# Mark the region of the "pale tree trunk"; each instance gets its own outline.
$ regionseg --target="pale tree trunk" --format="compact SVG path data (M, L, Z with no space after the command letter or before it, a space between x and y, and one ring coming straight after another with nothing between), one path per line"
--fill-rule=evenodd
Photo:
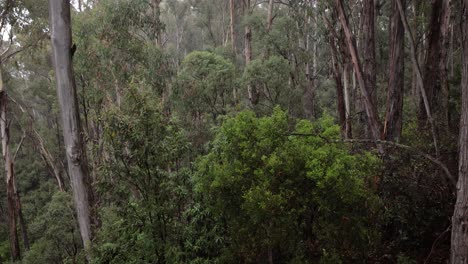
M92 197L93 199L90 180L88 173L88 169L82 130L79 113L75 80L74 79L70 48L72 46L70 4L69 0L49 0L49 10L53 60L57 89L58 98L60 106L66 155L76 211L77 218L84 247L87 252L88 262L90 259L90 252L92 237L91 223Z
M344 96L346 119L346 132L347 138L352 138L352 128L351 111L352 113L350 101L351 94L356 93L356 80L352 64L350 61L351 57L348 50L343 30L340 30L339 35L336 36L337 40L339 40L338 44L340 55L341 53L343 68L343 84ZM352 83L352 88L350 93L349 85L350 83L350 79L351 79Z
M30 244L29 239L26 222L25 222L22 210L21 200L20 198L20 194L18 190L16 190L16 211L18 218L22 236L24 248L25 250L29 250L30 248ZM18 153L20 150L23 144L26 134L23 134L23 135L12 158L14 164ZM16 182L15 185L16 187Z
M316 64L315 66L316 47L315 40L311 41L311 31L315 32L316 29L315 20L313 22L308 9L314 8L313 4L314 0L309 0L309 6L304 11L306 29L305 30L305 50L307 54L309 54L312 46L312 50L313 54L312 63L311 63L309 58L305 66L305 70L306 84L305 91L303 99L303 106L305 117L311 120L315 119L315 92L316 88L315 84L316 82L314 81L316 77L315 70ZM310 69L313 67L315 69ZM310 43L313 42L313 45Z
M452 222L451 245L451 264L464 264L468 263L468 176L468 0L463 0L462 7L462 36L461 40L462 50L462 70L461 93L461 115L460 122L459 145L459 167L458 172L457 195Z
M330 21L324 17L324 21L327 26L329 32L328 37L328 42L330 46L331 55L332 61L331 60L333 76L335 80L337 95L337 110L341 131L342 137L346 139L352 138L351 125L349 121L349 104L347 101L347 85L348 81L347 74L347 67L340 67L339 62L339 55L337 47L337 43L341 43L342 39L339 37ZM341 48L342 59L341 61L343 65L346 65L348 56L346 51ZM335 20L335 17L332 18ZM343 72L340 70L343 69Z
M389 72L389 78L387 98L386 109L386 113L384 125L384 131L383 131L385 140L392 141L399 141L402 133L403 107L404 72L404 29L403 24L401 21L396 0L392 0L392 5L390 21L390 39ZM402 0L402 4L404 7L404 0Z
M13 159L11 153L9 141L10 140L9 133L9 124L7 114L7 106L8 98L6 90L3 85L2 73L0 68L0 126L2 142L2 152L4 161L7 192L8 227L11 259L13 262L20 260L20 253L19 240L17 232L17 196L16 183L13 164Z
M369 126L371 130L372 139L376 140L380 140L380 127L379 120L375 106L373 102L371 94L369 91L370 90L363 74L361 65L357 51L354 38L349 28L348 21L344 11L342 0L335 0L336 6L339 16L346 38L346 40L352 61L360 88L366 112L368 119ZM383 148L379 143L377 146L380 153L384 152Z
M245 65L249 65L252 59L252 30L250 25L246 24L244 27L244 47ZM259 98L259 92L256 88L255 86L249 84L247 88L248 92L248 97L250 104L252 107L258 104ZM244 6L243 5L244 16L249 14L250 13L251 3L250 5L250 0L243 0Z
M419 88L417 89L420 91L426 115L430 124L433 140L433 142L437 158L439 155L438 141L437 139L436 130L429 103L428 97L426 93L426 89L424 87L424 82L422 76L421 70L417 56L415 43L413 35L405 14L403 6L400 0L396 0L398 7L399 14L404 27L404 30L408 33L409 37L409 44L411 51L411 58L413 65L413 69L415 69L417 83Z
M236 41L235 26L235 22L236 18L235 13L236 15L236 9L235 0L230 0L230 28L231 42L231 46L232 50L236 55Z
M346 61L343 66L343 85L344 97L345 107L346 127L346 134L348 139L352 138L352 126L350 102L349 83L349 77L348 79L349 73L349 65Z
M162 47L163 43L162 38L162 23L160 19L160 13L161 15L160 6L161 0L151 0L151 6L153 14L153 18L154 34L155 43L158 47Z
M274 4L273 0L269 0L268 10L267 23L267 32L269 32L271 30L273 21L273 12Z

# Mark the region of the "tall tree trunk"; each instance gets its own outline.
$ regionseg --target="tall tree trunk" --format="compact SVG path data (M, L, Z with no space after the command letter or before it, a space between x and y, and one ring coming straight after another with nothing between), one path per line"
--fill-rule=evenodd
M433 113L434 120L438 126L448 126L448 88L447 69L446 65L448 51L450 18L451 12L451 0L432 0L432 11L430 19L429 28L428 39L424 72L424 88L428 97L429 102L429 106ZM419 123L423 126L427 120L427 116L425 110L424 102L420 101Z
M25 222L22 210L21 202L19 193L17 190L16 195L16 206L19 223L20 228L21 226L21 231L23 242L23 243L25 250L29 250L30 248L30 244L29 239L26 222Z
M151 0L151 5L153 16L154 36L155 43L158 47L162 47L163 44L162 39L162 33L163 25L160 18L161 11L160 10L160 6L161 0Z
M380 129L379 118L374 104L371 95L369 85L366 81L363 73L356 46L354 38L349 28L348 22L347 18L345 14L342 0L335 0L336 6L339 16L345 35L348 47L356 74L357 78L359 84L365 107L366 112L368 119L369 126L371 130L372 139L376 140L380 140L381 136L380 133ZM378 144L377 146L380 153L383 153L383 147Z
M250 25L246 24L244 27L244 47L245 65L249 65L252 60L252 30ZM259 100L259 92L254 85L249 84L247 88L248 92L248 98L250 103L252 107L258 104ZM243 6L244 16L248 15L250 12L250 0L243 0L244 5Z
M428 97L426 93L426 89L424 89L424 83L416 51L416 47L413 35L405 14L403 6L400 0L396 0L401 20L403 24L405 31L408 32L409 38L409 44L411 51L411 58L414 71L415 69L417 83L419 88L417 89L420 91L426 115L430 124L433 140L433 142L437 158L439 155L439 151L436 130L429 103Z
M235 17L236 11L236 9L235 0L230 0L230 29L231 41L231 45L232 51L236 54L237 54L236 45L235 23L236 15Z
M376 62L375 39L375 5L374 0L363 0L363 6L361 15L362 20L361 31L362 37L361 48L363 61L362 64L362 69L364 77L370 97L372 105L377 109L377 99L376 76ZM366 138L371 137L371 129L370 124L367 119L368 119L368 115L361 115L361 119L363 123Z
M273 21L273 14L274 2L273 0L269 0L268 10L267 23L267 32L269 32L271 30Z
M329 43L332 57L332 63L333 75L335 80L337 95L337 109L339 120L341 130L343 138L349 138L347 126L347 122L346 109L344 93L343 80L339 65L338 64L338 58L337 54L338 54L335 43L330 35L329 39Z
M346 66L349 56L345 48L340 46L338 43L343 43L342 32L341 30L339 36L330 21L324 17L324 21L327 26L329 32L328 37L328 42L330 46L331 55L332 59L332 70L335 81L337 93L337 109L340 125L342 137L346 139L352 138L351 124L349 118L349 101L347 88L348 82L347 72L348 70ZM341 53L342 58L341 62L342 66L341 68L340 65L339 55ZM333 14L333 21L337 17ZM337 47L341 47L340 48L340 53L339 53ZM342 68L343 70L341 73Z
M452 222L451 245L451 264L464 264L468 263L468 176L468 0L463 0L462 5L462 63L461 99L461 115L460 122L459 145L459 167L458 172L457 195Z
M316 25L315 18L313 20L310 14L310 10L314 8L314 0L309 0L308 8L304 9L304 24L306 25L305 32L305 50L307 54L309 54L312 46L312 63L308 58L305 66L305 70L306 84L305 91L303 99L303 106L305 117L311 120L315 119L315 96L316 84L315 80L316 76L315 72L316 50L316 45L315 40L311 41L312 36L311 35L311 31L315 33L316 29ZM311 46L312 41L313 43Z
M399 141L402 131L403 109L404 70L404 27L400 17L396 0L392 0L392 8L390 22L390 33L389 78L386 109L386 113L383 132L385 140L394 141ZM402 0L402 4L404 7L404 0Z
M92 224L91 214L93 198L88 170L86 155L79 113L75 80L74 79L70 48L72 46L70 4L69 0L49 0L49 10L51 34L53 58L58 98L60 106L66 155L68 163L68 167L81 237L87 253L88 260L90 260L90 251L92 236L92 232L91 228Z
M13 262L20 260L20 253L19 240L17 232L17 209L16 184L14 172L13 161L10 149L9 139L9 124L7 114L7 106L8 98L7 93L3 85L2 73L0 68L0 126L2 142L2 152L4 161L7 191L8 228L11 258Z

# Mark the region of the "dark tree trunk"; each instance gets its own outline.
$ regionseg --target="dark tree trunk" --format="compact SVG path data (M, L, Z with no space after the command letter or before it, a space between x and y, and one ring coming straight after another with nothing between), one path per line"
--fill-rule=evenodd
M361 41L359 47L362 57L362 71L370 96L371 101L374 107L377 108L376 70L375 34L375 5L374 0L362 0L362 8L360 26ZM361 95L357 95L356 102L358 109L358 120L363 131L363 136L367 138L371 137L371 129L365 109L365 98Z
M244 27L244 47L245 65L249 65L252 60L252 30L250 25L246 24ZM259 92L254 85L249 84L247 88L248 92L248 98L251 105L252 106L254 106L258 104L259 100ZM250 5L250 0L244 0L243 3L243 10L244 16L248 15L250 13L251 3Z
M371 130L372 139L377 140L381 140L380 124L378 115L375 106L373 102L368 83L365 78L362 69L355 43L354 37L349 28L348 22L347 18L345 14L342 0L335 0L337 10L346 38L347 45L351 56L352 61L360 88L366 112L368 119L368 124ZM379 152L383 153L383 146L378 145Z
M9 139L10 141L9 130L9 126L7 114L7 106L8 98L7 93L3 85L2 73L0 67L0 123L2 146L2 153L4 161L4 166L7 191L8 227L11 259L13 262L20 260L20 253L19 240L17 232L17 209L16 184L14 172L13 161L10 148Z
M457 197L452 220L451 247L451 264L464 264L468 263L468 176L468 0L463 0L462 7L462 70L461 93L461 114L460 123L459 146L459 164L457 190Z
M396 0L393 0L390 21L390 44L389 67L389 79L386 109L386 113L383 131L385 139L389 141L399 141L402 131L403 109L404 70L404 27L400 17ZM404 7L404 0L402 0L402 4Z
M377 107L377 99L376 76L376 63L375 40L375 7L374 0L363 0L363 6L362 19L363 19L361 32L362 34L362 49L363 64L362 68L365 79L373 105Z
M449 39L449 32L451 8L451 0L433 0L429 26L428 39L424 72L424 86L429 102L429 106L432 111L434 120L438 126L448 126L448 95L447 62L447 54ZM424 126L427 121L427 115L425 109L424 103L421 99L420 106L419 117L420 125Z
M19 193L17 190L16 195L16 206L19 223L20 228L21 226L21 231L23 242L23 243L25 250L29 250L30 248L29 236L28 235L27 226L23 216L21 202Z
M347 129L347 125L346 110L345 104L344 89L342 80L342 76L338 62L337 52L335 44L331 39L330 43L332 58L332 62L333 76L335 80L337 95L337 109L339 120L341 131L343 138L350 138L350 130Z
M409 38L409 44L411 51L411 58L413 66L415 73L418 89L420 92L422 100L424 104L424 108L430 124L433 139L433 143L435 148L437 158L439 156L439 152L438 143L437 139L435 126L431 112L427 95L424 88L424 84L422 76L421 70L417 56L415 43L413 35L405 14L403 6L400 0L395 0L398 6L400 17L404 27L405 31L408 32Z
M235 24L236 17L235 15L236 13L236 9L235 0L230 0L230 27L231 45L232 51L236 54L237 54L236 49L236 43Z
M60 106L66 155L76 211L80 232L84 246L87 251L88 260L90 260L90 254L89 250L91 246L92 236L92 203L93 198L88 170L86 155L86 150L82 136L83 136L79 113L75 80L74 79L70 48L72 46L70 4L69 0L49 0L49 10L53 58L58 98Z

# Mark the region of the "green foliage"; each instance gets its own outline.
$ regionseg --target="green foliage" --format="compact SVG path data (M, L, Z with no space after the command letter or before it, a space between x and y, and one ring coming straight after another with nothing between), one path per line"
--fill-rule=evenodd
M144 86L133 84L125 93L121 107L112 107L108 109L103 118L106 125L105 144L109 157L104 166L101 173L102 177L99 183L99 191L105 203L101 211L101 216L104 220L97 241L95 263L176 263L177 256L172 255L180 237L181 225L180 219L189 193L187 173L180 166L180 162L187 145L180 130L161 114L160 109L153 102L154 98Z
M71 195L65 192L57 192L52 199L41 211L42 213L31 223L30 228L31 235L38 238L32 246L30 250L24 255L23 263L64 263L75 263L78 261L83 261L83 256L79 254L82 247L77 225L75 221L74 212Z
M177 84L174 91L174 95L176 100L180 101L180 106L184 112L191 112L194 117L195 113L202 114L204 113L212 115L215 120L218 115L226 114L229 104L233 104L234 65L230 62L222 57L213 53L206 51L196 51L186 56L181 65L181 69L177 77Z
M289 131L290 126L286 113L276 108L271 117L258 118L251 112L247 111L225 121L213 141L210 153L200 159L197 166L196 189L198 193L207 195L214 214L225 223L228 251L237 259L241 259L249 263L254 263L270 249L279 252L287 259L295 256L321 254L322 249L335 250L343 257L356 257L365 255L376 238L374 230L369 227L377 199L367 187L367 181L378 161L369 154L351 155L348 149L338 144L328 144L329 141L339 138L339 130L330 119L323 119L320 123L312 124L307 121L298 121L293 135ZM294 136L306 133L307 136Z
M261 59L256 59L246 66L243 76L244 83L255 87L261 91L261 97L264 103L272 109L276 105L280 105L286 108L289 104L289 93L287 88L289 79L290 67L287 60L278 56L272 56L265 60Z

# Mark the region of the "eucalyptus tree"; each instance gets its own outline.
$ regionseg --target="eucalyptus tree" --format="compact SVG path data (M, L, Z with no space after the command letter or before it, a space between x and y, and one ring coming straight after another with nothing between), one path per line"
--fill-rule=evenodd
M83 139L83 130L81 124L76 87L72 62L72 54L71 50L72 44L71 17L70 4L69 0L49 0L49 6L50 24L54 66L58 97L60 103L65 149L76 211L77 218L79 225L82 242L90 260L90 250L93 237L92 228L93 194L88 169L85 143Z

